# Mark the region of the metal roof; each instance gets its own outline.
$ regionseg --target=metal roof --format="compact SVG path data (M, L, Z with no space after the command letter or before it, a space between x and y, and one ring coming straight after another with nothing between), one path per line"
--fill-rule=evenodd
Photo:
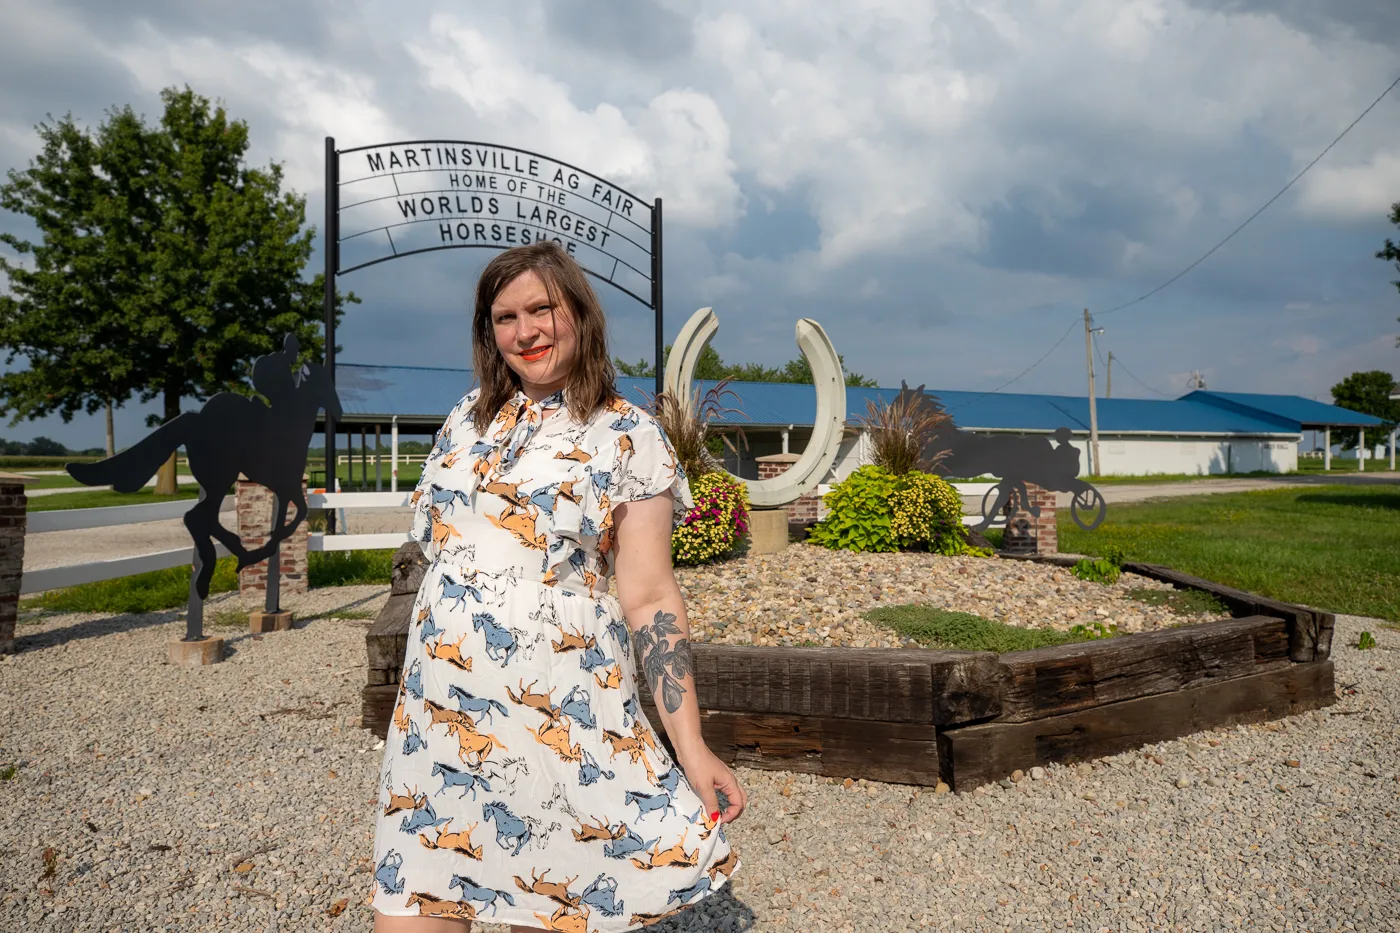
M420 420L439 426L451 409L471 387L473 372L469 369L411 366L386 366L337 362L335 369L335 383L345 416L388 418L396 415L402 420Z
M1297 424L1306 429L1329 427L1378 427L1384 423L1381 419L1360 412L1294 395L1274 395L1218 392L1198 389L1184 396L1180 400L1212 405L1220 408L1238 411L1269 420L1277 419Z
M435 428L474 382L471 369L337 363L336 380L346 418L353 421L378 420L397 415L401 424L418 422ZM1177 400L1097 399L1098 428L1101 433L1198 434L1298 434L1300 421L1235 403L1225 405L1192 398L1201 392ZM1065 425L1077 433L1089 432L1088 398L1082 397L1007 393L981 393L925 389L941 403L962 429L1050 432ZM812 385L733 381L725 386L736 394L719 399L721 406L739 409L743 414L722 414L714 420L717 425L785 427L810 427L816 412L816 391ZM900 389L847 387L846 421L853 428L868 414L867 402L891 402ZM646 405L656 384L652 378L618 377L618 390L635 404ZM718 383L712 380L695 380L702 395ZM1319 406L1340 414L1369 417L1330 406ZM1262 400L1295 398L1293 396L1242 396Z

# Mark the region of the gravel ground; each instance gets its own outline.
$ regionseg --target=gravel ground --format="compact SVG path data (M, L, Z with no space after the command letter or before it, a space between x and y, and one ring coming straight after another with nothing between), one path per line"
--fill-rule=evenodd
M751 556L707 567L679 568L677 574L696 639L728 644L795 645L807 640L824 646L901 647L900 636L859 617L874 606L922 602L945 609L968 612L1014 625L1046 624L1064 631L1076 624L1118 624L1122 632L1141 632L1169 625L1221 617L1217 615L1182 615L1128 597L1131 589L1172 590L1170 585L1127 573L1111 586L1079 580L1068 569L1022 561L968 557L950 558L924 553L863 554L796 542L779 554Z
M1079 766L1039 769L1021 780L955 795L909 786L737 768L749 807L731 830L745 864L731 886L657 931L778 930L848 931L939 930L1354 930L1390 933L1400 928L1397 721L1400 710L1400 633L1373 621L1339 616L1334 649L1340 698L1335 706L1272 723L1194 735ZM0 786L0 931L266 931L275 914L277 931L366 931L374 787L382 751L376 738L358 726L365 629L387 595L384 587L344 587L285 599L301 620L295 630L252 637L244 627L221 628L230 650L224 663L192 671L167 664L165 643L184 633L177 611L136 616L62 615L20 625L20 653L0 660L0 762L18 766ZM823 613L853 612L860 600L897 602L917 580L911 555L836 555L825 580L869 566ZM775 557L751 559L741 602L762 604L791 594ZM928 558L930 599L976 599L958 589L961 561ZM698 638L723 614L718 599L691 595ZM1009 587L1050 568L980 561ZM210 622L232 619L240 599L226 593L210 601ZM1364 627L1380 644L1365 653L1354 648ZM685 570L687 590L703 585L702 572ZM793 548L791 574L811 556ZM505 926L481 923L483 933L505 933ZM735 620L721 634L738 640Z

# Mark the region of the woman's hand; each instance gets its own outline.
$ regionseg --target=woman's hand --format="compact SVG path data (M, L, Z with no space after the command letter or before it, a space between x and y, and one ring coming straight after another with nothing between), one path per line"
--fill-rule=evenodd
M706 814L720 822L733 823L745 809L746 795L729 767L706 746L702 744L694 749L676 757L687 779L699 796L705 808ZM722 793L728 805L721 808L717 797ZM713 816L719 810L718 818Z

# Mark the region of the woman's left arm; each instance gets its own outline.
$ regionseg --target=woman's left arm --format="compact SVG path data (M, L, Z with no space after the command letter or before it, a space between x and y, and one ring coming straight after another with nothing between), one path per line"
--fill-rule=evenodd
M673 494L668 491L648 498L619 503L613 513L616 552L614 566L619 601L638 649L637 667L640 677L647 682L668 737L687 776L709 810L718 810L716 788L722 791L728 803L719 820L730 823L742 812L746 796L726 765L709 750L702 737L687 616L681 591L675 579L671 559Z

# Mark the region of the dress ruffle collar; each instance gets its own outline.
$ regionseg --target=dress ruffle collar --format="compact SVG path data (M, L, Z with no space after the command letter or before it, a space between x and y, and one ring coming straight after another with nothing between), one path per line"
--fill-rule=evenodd
M472 469L470 494L474 506L476 488L494 482L510 470L543 422L545 410L565 405L566 391L562 387L539 401L531 399L521 388L503 405L479 440L468 451L475 459Z

